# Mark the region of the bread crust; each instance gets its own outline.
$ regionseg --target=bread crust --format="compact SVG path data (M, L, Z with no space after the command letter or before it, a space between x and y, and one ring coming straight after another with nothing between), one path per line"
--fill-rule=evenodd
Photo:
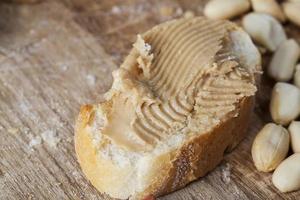
M192 137L188 140L179 148L157 157L153 163L148 175L152 183L143 191L132 196L131 199L142 199L149 195L160 196L182 188L187 184L196 179L203 176L216 167L220 163L223 158L225 151L231 150L244 138L251 115L248 114L252 112L255 97L251 96L242 99L236 109L239 114L235 117L231 117L216 127L211 132L201 135ZM121 170L116 166L106 160L101 160L97 154L87 129L85 128L89 122L91 113L93 106L87 105L82 107L76 124L75 139L75 148L78 159L84 173L94 186L100 191L104 192L109 188L113 188L118 185L122 185L122 179L126 174L130 173L131 169ZM110 194L115 197L122 198L122 191L111 191ZM110 180L110 174L117 174L119 178L118 182Z
M240 103L238 108L239 115L236 117L228 118L226 122L221 123L210 132L204 135L196 136L185 142L181 148L169 153L169 156L164 156L164 160L159 159L157 164L163 162L167 170L159 171L156 172L156 180L143 193L137 194L137 199L141 199L150 194L156 196L160 196L182 188L189 183L205 175L216 167L223 159L225 151L231 151L245 136L251 115L248 114L252 112L254 105L254 97L252 96L243 99Z

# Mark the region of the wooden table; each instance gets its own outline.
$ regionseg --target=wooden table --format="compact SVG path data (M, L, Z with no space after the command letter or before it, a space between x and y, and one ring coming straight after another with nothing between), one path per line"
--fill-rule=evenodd
M187 10L193 10L197 15L201 15L205 1L187 0L122 0L52 0L32 5L0 4L0 199L109 199L108 197L97 192L85 178L80 169L76 159L73 141L75 119L81 104L91 103L100 101L104 92L108 90L112 82L111 71L117 68L130 49L136 34L144 31L156 24L181 15ZM268 108L270 90L273 82L264 77L257 103L247 138L242 142L234 152L226 156L223 163L205 177L188 185L186 188L161 198L166 200L189 199L289 199L300 199L300 192L283 194L271 185L271 173L259 173L254 167L250 153L251 144L255 134L270 119ZM300 30L288 23L287 28L288 35L300 39Z

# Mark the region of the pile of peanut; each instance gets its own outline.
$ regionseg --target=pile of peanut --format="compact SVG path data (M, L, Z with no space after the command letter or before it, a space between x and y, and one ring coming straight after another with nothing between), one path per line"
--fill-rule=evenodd
M300 189L300 121L295 121L300 114L300 63L297 64L300 54L300 47L296 40L287 38L285 31L281 23L283 23L287 20L300 27L300 0L287 0L280 4L275 0L211 0L206 5L204 9L204 15L209 18L214 19L231 19L247 12L252 8L253 12L244 15L242 19L242 26L258 46L262 53L266 51L274 52L266 73L277 82L274 87L272 92L270 106L270 112L274 123L267 123L257 135L252 146L252 155L255 166L259 171L266 172L270 172L274 171L272 178L273 184L282 192L290 192ZM293 154L287 158L291 143ZM293 83L287 83L293 80Z

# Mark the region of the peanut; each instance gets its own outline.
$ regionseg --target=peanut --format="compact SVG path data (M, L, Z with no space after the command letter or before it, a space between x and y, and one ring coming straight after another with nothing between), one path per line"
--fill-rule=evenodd
M204 10L204 15L209 18L214 19L229 19L244 13L250 9L250 2L247 0L211 0L205 5Z
M289 20L290 21L299 26L300 26L300 13L299 15L300 9L300 1L298 2L287 2L283 3L283 9L286 16Z
M265 13L270 15L274 17L280 21L283 22L285 21L285 16L280 6L277 2L276 0L251 0L252 6L254 11L256 12Z
M300 87L300 64L296 65L295 69L294 78L294 83L299 89Z
M279 124L286 125L290 122L294 120L300 113L300 89L295 86L291 84L279 82L274 86L272 93L270 106L270 110L272 118L275 122Z
M295 153L282 162L277 168L274 172L273 176L272 177L272 181L276 188L277 188L282 192L289 192L294 191L300 189L300 153Z
M268 69L268 74L273 78L278 81L286 81L290 80L293 76L295 66L300 54L300 48L297 42L294 39L290 39L283 42L276 51L274 55L273 56Z
M261 13L251 13L249 14L245 15L242 21L243 28L245 29L248 34L252 37L254 41L267 48L267 49L271 51L275 51L280 44L281 43L287 39L285 32L281 24L273 17L269 15Z
M288 131L289 129L291 139L291 143L292 149L294 153L300 153L300 121L293 121L289 126ZM300 163L299 164L300 166Z
M264 126L262 130L258 133L253 143L252 148L252 157L255 165L258 170L265 172L269 172L275 169L286 156L288 152L289 146L289 135L287 130L281 126L273 123L269 123Z

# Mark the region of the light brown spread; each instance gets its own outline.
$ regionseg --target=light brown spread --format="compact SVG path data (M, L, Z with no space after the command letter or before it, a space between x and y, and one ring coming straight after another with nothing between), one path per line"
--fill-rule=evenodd
M138 37L132 50L119 69L113 73L114 79L113 86L106 96L106 102L99 105L106 119L104 124L101 128L101 133L106 136L113 142L119 146L134 151L145 151L150 150L160 141L167 139L169 135L188 127L191 132L206 132L223 118L227 114L235 110L236 104L242 97L253 95L256 89L252 82L250 74L230 48L231 39L228 34L236 28L231 24L223 21L212 21L201 18L188 18L173 21L157 26Z

